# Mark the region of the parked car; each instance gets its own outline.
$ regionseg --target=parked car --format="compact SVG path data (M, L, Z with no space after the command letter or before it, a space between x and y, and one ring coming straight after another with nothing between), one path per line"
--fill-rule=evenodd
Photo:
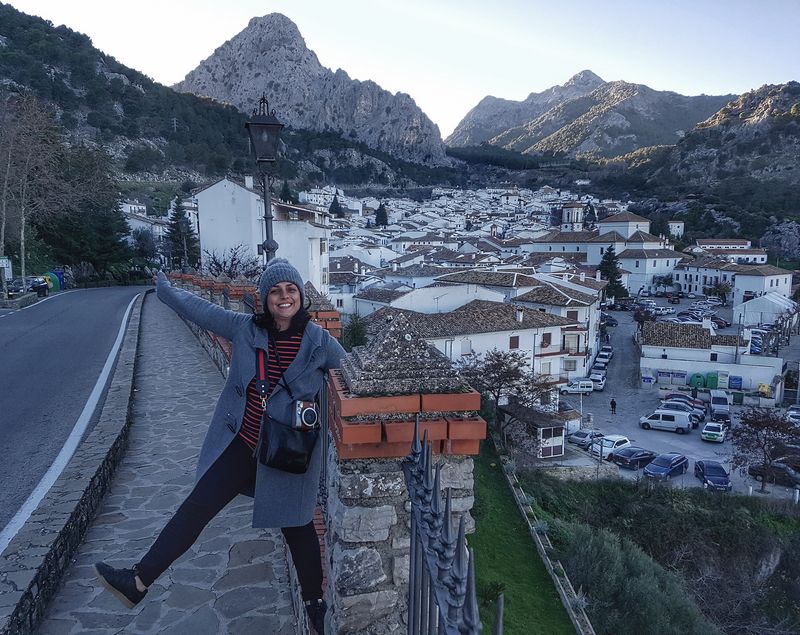
M690 413L690 415L694 415L698 421L704 421L706 416L704 407L697 406L687 403L683 400L666 400L661 403L660 409L671 410L677 410Z
M721 424L726 431L730 429L731 425L731 418L729 412L721 411L716 411L711 413L709 420L713 422Z
M676 296L672 296L667 299L667 301L671 304L680 304L680 297Z
M723 318L719 317L720 316L716 316L711 319L712 324L717 328L725 328L731 326L731 323Z
M728 473L721 464L715 461L705 460L697 460L694 466L694 476L702 482L704 488L716 491L731 491L732 485Z
M37 276L26 276L24 286L22 278L15 278L8 286L8 291L11 293L17 294L29 292L38 292L42 290L46 292L49 287L45 278Z
M611 455L611 461L620 466L628 469L637 470L643 467L649 463L656 457L656 453L642 448L631 446L627 446L614 451Z
M774 462L770 465L765 464L751 465L748 468L748 474L754 477L758 482L765 480L770 483L791 487L800 488L800 473L792 467L782 462Z
M613 317L606 313L601 313L601 324L602 324L608 327L618 327L618 321Z
M591 368L591 372L601 372L606 373L607 371L608 361L601 359L595 359L595 360Z
M727 430L721 423L713 422L706 423L701 432L701 440L722 443L727 439Z
M613 347L610 345L603 345L600 349L600 353L607 353L609 357L609 358L613 358Z
M660 454L644 468L644 475L655 480L670 480L674 475L685 474L688 470L688 460L684 455L673 452Z
M576 445L584 450L588 450L594 440L603 437L603 433L598 430L590 429L582 429L584 430L579 430L571 434L567 437L567 441Z
M591 452L592 456L596 456L610 460L610 455L617 450L631 445L629 440L626 436L613 434L602 437L604 438L594 440L591 446Z
M605 362L606 364L610 363L611 359L611 354L604 352L600 351L602 352L599 352L595 359L599 361Z
M592 381L587 379L577 379L572 381L568 384L560 388L560 394L591 394L594 390L594 385Z
M701 400L693 398L689 394L681 392L670 392L665 395L663 401L683 401L692 406L705 410L707 404Z
M594 390L599 391L603 391L605 387L606 383L606 376L598 374L593 374L588 378L593 382Z
M642 290L639 294L640 297L648 297L651 295L649 291L650 290Z
M714 306L723 306L723 304L722 300L716 297L709 297L704 301L708 304Z
M653 429L671 431L680 434L686 434L696 425L690 413L658 409L654 412L640 418L639 423L640 427L645 430Z

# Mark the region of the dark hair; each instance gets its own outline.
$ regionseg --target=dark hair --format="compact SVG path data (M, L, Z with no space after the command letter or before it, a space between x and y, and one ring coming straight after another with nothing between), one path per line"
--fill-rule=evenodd
M260 328L266 329L271 333L277 333L278 329L273 317L269 310L266 310L261 313L256 313L252 315L253 323ZM289 329L295 331L303 331L306 325L311 319L308 309L311 305L310 300L307 305L301 307L291 320Z

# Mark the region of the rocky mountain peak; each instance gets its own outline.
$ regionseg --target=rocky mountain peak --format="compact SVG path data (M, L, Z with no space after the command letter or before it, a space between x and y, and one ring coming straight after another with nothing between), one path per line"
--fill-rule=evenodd
M592 90L605 83L604 80L590 70L585 69L572 76L564 85L564 87L587 87Z
M419 108L410 96L400 93L393 95L373 82L352 80L343 70L332 71L321 64L313 51L308 48L297 26L283 14L275 13L252 19L244 30L225 43L173 88L231 104L245 112L250 112L264 92L280 121L291 127L310 130L336 132L349 140L361 142L405 160L434 165L448 163L438 128Z

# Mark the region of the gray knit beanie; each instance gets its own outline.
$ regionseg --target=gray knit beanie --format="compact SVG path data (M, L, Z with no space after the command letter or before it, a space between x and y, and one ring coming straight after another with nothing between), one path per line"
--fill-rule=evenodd
M273 258L267 265L261 276L259 283L259 293L262 304L266 312L266 298L269 291L272 287L281 282L290 282L296 285L300 291L301 299L301 304L305 304L304 284L301 276L297 269L293 266L284 258Z

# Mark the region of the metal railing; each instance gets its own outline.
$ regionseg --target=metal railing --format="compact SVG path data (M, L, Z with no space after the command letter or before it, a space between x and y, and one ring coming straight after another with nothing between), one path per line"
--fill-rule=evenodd
M479 635L483 628L480 618L476 590L474 551L467 547L465 533L465 515L461 515L457 536L453 530L451 492L449 487L443 502L441 488L441 463L433 467L432 447L426 430L422 443L419 437L419 418L417 418L410 454L403 460L403 469L411 505L411 543L408 602L408 635ZM502 635L504 600L502 594L498 598L494 635Z

